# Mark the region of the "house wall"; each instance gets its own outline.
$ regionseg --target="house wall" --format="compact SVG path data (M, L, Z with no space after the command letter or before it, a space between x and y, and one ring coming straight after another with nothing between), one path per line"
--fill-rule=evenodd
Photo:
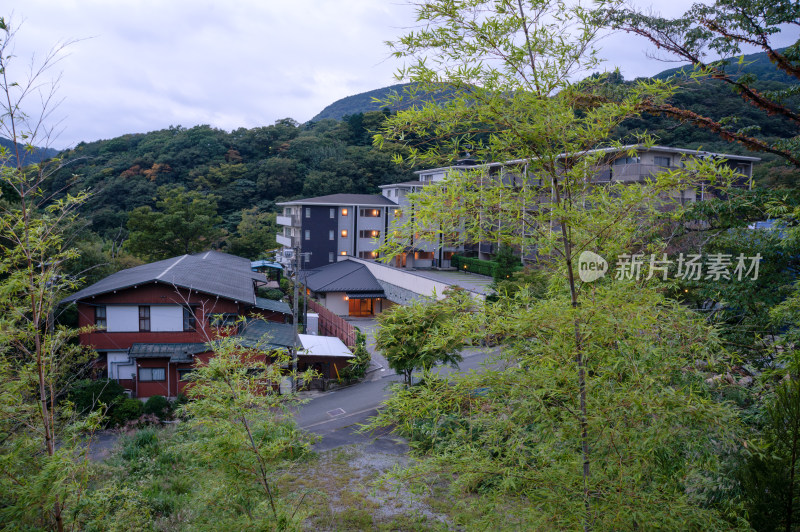
M337 249L337 218L336 207L326 206L303 206L300 210L301 230L300 234L302 251L309 260L301 262L303 269L310 269L319 267L329 263L330 253L334 252L334 262ZM334 239L330 240L330 231L334 231ZM307 230L310 239L305 239ZM333 219L331 215L331 209L333 209Z
M129 359L127 350L121 351L111 351L107 352L108 378L113 379L133 380L135 373L135 365Z
M325 294L325 298L321 301L326 308L335 314L341 316L347 316L349 313L349 304L346 298L346 293L342 292L330 292Z
M138 398L146 398L155 395L161 395L167 397L174 397L175 383L169 367L169 358L154 358L150 359L138 359L136 362L136 383L135 392ZM163 368L165 371L165 381L150 382L140 381L138 371L140 368Z
M160 283L153 283L102 295L77 302L79 327L93 326L95 318L95 306L106 305L108 330L80 334L81 345L90 345L99 351L128 349L133 343L201 343L207 341L212 335L209 325L209 319L213 314L230 313L240 314L250 307L230 300L195 292ZM174 309L183 304L189 304L195 308L197 326L195 331L182 331L182 309L181 313L181 330L175 331L152 330L155 323L154 310L163 305L168 305ZM147 332L138 332L138 305L151 305L151 331ZM118 308L128 308L119 315L125 317L121 320L112 317ZM135 310L135 328L131 327L133 318L129 315Z

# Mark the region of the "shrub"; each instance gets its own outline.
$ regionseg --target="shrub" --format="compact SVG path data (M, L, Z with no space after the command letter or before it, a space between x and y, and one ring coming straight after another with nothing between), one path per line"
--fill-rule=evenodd
M259 289L259 296L268 299L279 301L283 298L284 292L278 289Z
M342 370L341 375L342 380L349 381L362 379L365 375L371 361L371 356L366 347L366 335L356 328L356 342L353 348L353 358L348 360L349 364Z
M68 399L75 404L75 408L77 412L86 414L97 409L100 402L110 408L119 403L121 403L125 397L124 388L116 381L105 379L92 380L84 379L76 382L68 393Z
M152 414L156 415L160 418L168 417L171 408L170 402L164 396L158 395L154 395L148 399L144 405L144 409L143 410L145 414Z
M142 402L137 399L125 398L111 410L109 417L112 425L117 426L124 424L129 421L137 419L141 416L144 408Z

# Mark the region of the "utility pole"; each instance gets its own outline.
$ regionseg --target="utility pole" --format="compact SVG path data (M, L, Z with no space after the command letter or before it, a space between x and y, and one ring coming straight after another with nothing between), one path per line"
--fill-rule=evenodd
M295 331L299 333L298 297L299 299L299 276L301 264L301 260L302 238L303 234L301 225L297 246L294 248L296 263L294 274L293 307L293 316ZM296 346L292 356L292 375L291 380L293 393L297 391L296 377L298 370L298 351Z

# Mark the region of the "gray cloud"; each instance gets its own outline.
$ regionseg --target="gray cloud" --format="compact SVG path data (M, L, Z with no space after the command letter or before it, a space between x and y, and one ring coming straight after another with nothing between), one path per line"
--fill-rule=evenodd
M240 0L236 2L173 0L11 0L5 8L13 10L13 20L22 21L15 50L21 61L35 51L41 54L59 39L84 39L72 45L57 69L63 73L59 95L65 100L57 113L65 117L63 133L55 144L58 148L129 133L152 131L174 125L208 124L225 129L262 126L288 116L303 123L336 99L395 83L393 74L401 64L390 57L384 41L398 37L414 25L414 8L401 2L374 0L295 0L290 3L267 0ZM652 74L674 65L655 62L646 56L647 42L630 36L614 34L602 41L603 55L609 59L608 68L619 65L627 79ZM691 2L680 0L668 3L667 15L679 15Z

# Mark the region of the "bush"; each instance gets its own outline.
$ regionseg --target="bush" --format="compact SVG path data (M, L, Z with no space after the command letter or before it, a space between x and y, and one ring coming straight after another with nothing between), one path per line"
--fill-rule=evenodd
M160 418L168 417L171 409L171 404L164 396L158 395L154 395L148 399L144 405L144 409L143 410L145 414L152 414L156 415Z
M137 419L142 415L144 406L141 401L137 399L125 398L111 410L109 417L112 425L117 426L122 425L129 421Z
M76 412L86 414L97 409L101 403L110 408L123 401L125 397L124 388L117 382L113 380L103 379L94 380L84 379L76 382L68 393L68 400L75 404Z
M259 296L267 299L279 301L283 298L284 292L278 289L259 289Z
M356 342L353 348L353 358L348 360L349 364L341 371L341 380L348 381L360 380L365 376L371 361L371 356L366 347L366 335L356 328Z

